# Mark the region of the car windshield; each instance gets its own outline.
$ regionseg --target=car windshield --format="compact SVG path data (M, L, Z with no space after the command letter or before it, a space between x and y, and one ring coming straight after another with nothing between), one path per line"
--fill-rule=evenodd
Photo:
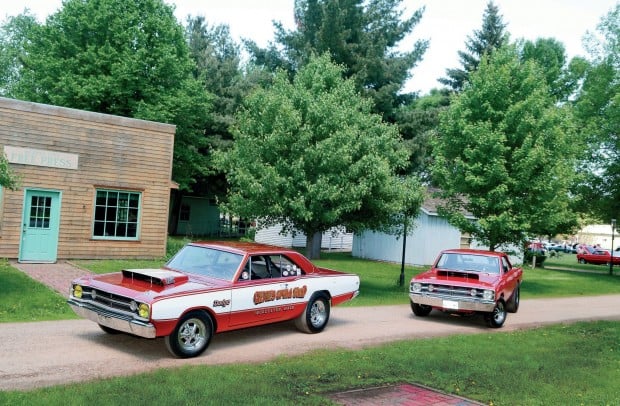
M232 281L243 259L243 255L228 252L211 248L191 245L185 245L165 266L174 270L230 281Z
M499 258L490 256L460 253L443 253L437 262L436 268L447 270L452 270L472 272L492 273L497 274L499 273Z

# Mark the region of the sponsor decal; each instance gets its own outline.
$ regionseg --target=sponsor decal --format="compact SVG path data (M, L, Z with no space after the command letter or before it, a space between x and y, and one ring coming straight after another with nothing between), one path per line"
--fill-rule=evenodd
M214 300L213 305L213 307L225 307L229 305L230 305L230 300L226 299L222 299L224 300Z
M307 290L307 286L305 284L304 286L278 290L258 291L255 292L253 298L255 305L261 304L262 303L286 299L297 298L304 298L306 294Z
M284 311L294 310L295 307L292 305L286 305L284 306L279 306L260 309L257 309L255 312L256 315L269 314Z

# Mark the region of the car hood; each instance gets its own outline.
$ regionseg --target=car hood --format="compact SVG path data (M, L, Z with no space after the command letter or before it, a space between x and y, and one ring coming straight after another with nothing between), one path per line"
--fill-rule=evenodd
M416 276L413 281L417 282L428 283L448 284L467 286L484 286L491 287L496 285L500 279L499 275L495 274L475 272L456 271L446 270L439 270L433 269Z
M106 274L85 276L74 281L76 283L95 288L107 292L133 298L142 301L148 301L167 296L174 296L182 293L195 292L201 292L211 290L218 290L230 285L228 281L188 274L166 269L127 269L120 272Z

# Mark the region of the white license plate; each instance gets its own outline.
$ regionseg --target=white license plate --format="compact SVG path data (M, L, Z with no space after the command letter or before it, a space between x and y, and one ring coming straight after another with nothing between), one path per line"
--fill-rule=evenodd
M443 308L448 309L454 310L458 310L458 302L455 301L443 300Z

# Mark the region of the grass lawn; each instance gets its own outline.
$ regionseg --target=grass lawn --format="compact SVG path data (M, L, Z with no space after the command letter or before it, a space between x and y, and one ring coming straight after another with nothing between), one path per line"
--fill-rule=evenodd
M336 391L405 382L418 383L494 405L544 405L620 404L617 383L620 379L620 322L602 322L552 326L531 330L499 334L495 331L481 334L404 341L362 350L324 350L297 357L283 357L267 363L185 367L178 369L164 369L151 373L23 392L18 391L0 392L0 404L24 405L141 404L186 404L267 405L280 404L329 405L328 393ZM620 276L608 276L606 267L578 265L573 253L547 259L546 269L525 267L521 299L620 293ZM0 262L0 322L48 320L74 317L62 297L49 288L34 282L5 262ZM399 286L400 265L356 259L345 253L327 253L314 263L339 270L358 273L362 281L360 296L345 306L372 306L408 303L407 291L409 279L424 267L405 267L405 286ZM127 267L159 267L165 259L151 261L76 261L82 266L97 272L108 272Z
M620 322L601 321L549 327L498 334L497 332L403 341L361 350L322 350L295 357L282 357L266 363L213 366L188 366L175 369L162 369L155 372L24 392L0 392L0 404L15 405L116 405L120 404L141 405L330 405L329 394L339 391L407 382L421 384L479 401L488 405L620 405L620 393L617 387L620 377Z

